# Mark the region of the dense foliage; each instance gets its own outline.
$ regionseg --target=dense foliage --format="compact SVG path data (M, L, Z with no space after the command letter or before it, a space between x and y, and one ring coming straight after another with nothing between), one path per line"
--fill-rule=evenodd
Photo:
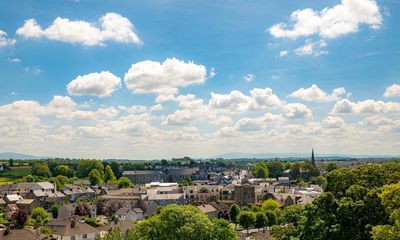
M238 239L235 232L226 221L221 219L212 221L204 214L194 206L187 205L187 206L169 205L161 208L160 213L147 219L140 221L136 226L133 233L133 239L142 240L152 240L150 239L167 240L188 239L195 240L206 240L210 239L223 240L233 240Z

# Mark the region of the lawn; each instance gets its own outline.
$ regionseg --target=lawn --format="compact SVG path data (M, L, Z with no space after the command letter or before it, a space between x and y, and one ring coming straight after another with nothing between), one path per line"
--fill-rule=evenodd
M0 185L2 185L14 183L15 180L20 179L17 177L0 177Z
M9 170L5 170L0 172L0 185L2 185L12 183L16 180L31 174L31 167L27 166L23 166L25 167L11 167L11 169Z

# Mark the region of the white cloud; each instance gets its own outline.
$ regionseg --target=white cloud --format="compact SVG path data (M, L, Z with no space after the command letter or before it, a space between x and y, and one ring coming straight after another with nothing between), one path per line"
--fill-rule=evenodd
M254 80L255 76L254 74L245 74L247 75L243 76L243 78L246 82L250 82Z
M329 116L321 122L321 126L325 128L338 128L342 127L345 123L343 119L339 117L333 116Z
M15 45L16 41L17 40L13 39L8 38L7 33L3 31L0 28L0 47L12 46Z
M18 63L22 62L22 60L18 58L9 58L9 60L8 58L9 62L14 63Z
M400 97L400 85L396 84L394 84L386 88L386 90L384 94L384 97Z
M272 89L268 88L262 89L256 88L250 91L250 96L247 96L237 90L232 91L228 94L223 94L211 93L211 98L209 101L209 106L216 109L220 109L230 111L245 111L256 110L280 107L281 103L280 99L274 94L273 95Z
M288 50L282 50L279 52L279 56L282 57L288 56L289 53Z
M373 116L369 116L358 122L360 125L365 126L381 126L393 124L394 120L384 116L374 115Z
M135 31L134 27L130 20L116 13L109 12L101 17L96 24L78 20L72 20L65 18L57 17L50 26L44 29L39 25L37 23L35 19L26 20L23 26L16 31L17 34L26 38L47 38L53 40L77 44L82 44L86 46L105 45L106 43L111 41L123 43L133 43L140 46L142 42Z
M39 67L35 66L28 66L30 67L25 67L24 70L26 72L34 75L38 75L42 73L43 72Z
M177 100L179 107L183 109L200 109L203 105L203 100L201 99L196 98L196 96L192 94L188 94L186 95L182 95L178 96L176 100Z
M291 119L296 119L311 118L312 116L312 112L306 105L299 103L291 103L284 106L285 116L286 118Z
M268 124L275 124L275 123L283 120L283 118L281 115L277 115L269 113L266 113L266 114L260 117L254 118L250 118L244 117L246 118L241 118L234 126L235 130L242 132L257 131L264 129Z
M320 11L317 11L310 8L295 11L291 14L290 19L293 24L291 29L284 23L279 23L274 25L270 28L268 30L270 34L277 38L296 38L304 36L310 36L316 34L324 38L334 38L351 33L357 32L362 24L367 25L374 29L378 29L382 24L382 19L379 7L375 0L342 0L341 3L330 8L325 8Z
M310 101L324 102L335 101L340 99L346 94L346 90L342 87L334 89L331 94L328 94L317 86L318 85L312 84L312 86L308 88L301 88L295 91L289 95L289 97L296 98L306 101Z
M371 99L356 102L352 102L347 99L337 101L331 112L333 114L362 114L385 113L400 113L400 102L389 102L370 100Z
M147 60L133 64L125 75L124 80L127 88L135 93L155 93L161 95L172 95L177 93L179 87L186 87L192 85L201 84L205 82L206 76L206 68L202 65L198 65L192 62L186 62L173 58L167 58L163 63Z
M103 71L99 73L98 72L87 74L88 75L79 76L73 80L67 85L67 89L69 94L75 96L94 96L103 97L110 96L117 90L121 87L121 79L113 74L107 71Z
M211 78L215 77L217 73L214 67L212 67L209 74L209 78Z
M306 40L305 44L294 50L294 53L299 56L316 56L325 55L329 53L327 51L322 49L322 48L326 47L326 43L324 40L316 41L318 42L313 42L309 40Z

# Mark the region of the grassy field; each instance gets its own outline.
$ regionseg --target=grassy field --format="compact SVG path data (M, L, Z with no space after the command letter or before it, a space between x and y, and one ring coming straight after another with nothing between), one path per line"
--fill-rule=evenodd
M0 185L8 184L15 183L13 182L19 178L13 177L0 177Z
M31 174L31 167L27 166L23 166L25 167L11 167L11 169L9 170L0 171L0 185L2 185L12 183L17 180L22 178L23 177Z

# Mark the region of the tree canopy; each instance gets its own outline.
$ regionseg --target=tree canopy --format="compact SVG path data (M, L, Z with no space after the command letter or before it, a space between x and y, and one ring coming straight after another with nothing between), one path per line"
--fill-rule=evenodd
M149 240L153 239L164 240L176 240L180 239L203 240L213 239L224 240L233 240L238 239L235 232L225 220L217 220L211 221L208 217L195 207L188 205L184 206L172 205L167 205L169 206L162 207L159 214L150 217L150 218L140 221L136 226L133 233L133 239L142 240Z

